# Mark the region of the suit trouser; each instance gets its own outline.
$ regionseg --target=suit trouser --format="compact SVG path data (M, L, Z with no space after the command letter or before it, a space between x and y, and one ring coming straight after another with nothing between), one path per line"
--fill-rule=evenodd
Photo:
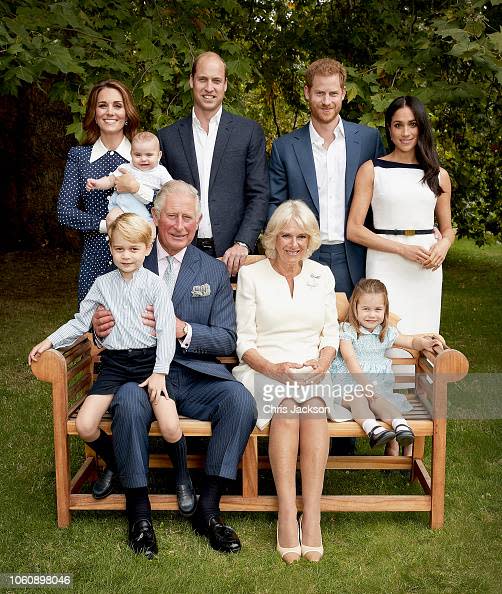
M238 381L217 378L200 373L173 363L166 381L168 392L176 403L178 414L212 423L212 435L209 442L206 459L205 470L206 474L235 480L237 474L237 468L251 432L255 426L257 414L255 400L246 388ZM149 448L148 431L154 418L152 408L145 390L131 382L121 387L116 393L111 405L113 442L119 475L123 488L134 488L147 486Z
M339 244L324 244L312 254L311 259L328 266L331 270L335 278L335 290L338 292L344 292L350 298L354 288L347 262L345 243Z

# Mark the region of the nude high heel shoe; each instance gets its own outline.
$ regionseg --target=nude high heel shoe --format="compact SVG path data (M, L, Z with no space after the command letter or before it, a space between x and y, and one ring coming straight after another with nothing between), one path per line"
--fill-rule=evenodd
M276 548L282 559L286 564L291 564L299 560L301 556L302 552L300 544L294 547L287 548L280 545L279 540L278 522L277 521L276 539L277 543ZM288 555L295 555L287 559L284 558Z
M313 547L303 544L302 529L302 524L303 514L299 519L299 533L301 549L301 555L311 562L316 563L320 561L323 556L324 550L322 542L322 535L321 538L321 545L318 547Z

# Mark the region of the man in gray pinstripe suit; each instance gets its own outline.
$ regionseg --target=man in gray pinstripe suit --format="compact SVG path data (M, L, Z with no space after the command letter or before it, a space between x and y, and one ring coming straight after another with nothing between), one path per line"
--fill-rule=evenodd
M256 405L252 396L215 357L230 354L236 350L236 319L231 287L225 265L191 245L201 217L197 190L185 182L173 180L164 185L157 195L152 213L158 229L158 235L150 255L145 261L145 267L166 278L166 268L175 278L172 299L176 316L176 351L166 383L170 396L175 400L179 414L212 423L212 436L209 442L203 482L197 511L193 519L193 526L196 532L207 537L213 549L225 552L238 552L242 546L233 528L224 524L220 516L219 502L224 481L236 478L238 464L256 420ZM151 406L146 392L135 384L129 382L118 391L111 405L114 450L121 482L125 490L129 525L129 544L135 552L143 552L149 559L158 551L153 529L147 487L148 461L148 430L153 418ZM95 326L98 337L108 331L111 313L97 313Z

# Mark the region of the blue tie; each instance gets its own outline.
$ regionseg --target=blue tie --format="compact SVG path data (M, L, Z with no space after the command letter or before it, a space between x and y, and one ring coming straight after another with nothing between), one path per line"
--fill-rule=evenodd
M167 255L166 259L167 261L167 265L164 273L163 278L168 288L169 295L171 298L174 290L175 283L175 278L174 263L173 264L174 256Z

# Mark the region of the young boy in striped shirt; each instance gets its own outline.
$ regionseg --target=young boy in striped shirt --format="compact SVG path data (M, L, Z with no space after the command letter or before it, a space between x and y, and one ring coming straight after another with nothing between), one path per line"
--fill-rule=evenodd
M112 489L112 476L117 471L111 438L98 426L115 393L124 383L135 382L148 390L150 401L175 469L177 484L191 482L186 463L186 442L181 430L175 403L167 393L165 379L175 352L175 316L169 290L164 280L143 267L144 259L151 251L154 238L150 224L135 213L124 213L114 220L109 228L110 248L116 269L97 278L72 319L31 350L27 362L37 361L41 353L51 348L68 347L89 330L92 317L99 304L113 312L115 323L113 331L103 341L102 368L77 416L76 427L80 436L107 464L101 479L94 484L93 495L97 498L107 497ZM148 305L153 305L156 318L156 336L151 336L149 328L142 323L142 314ZM191 515L195 510L195 501L192 509L179 509L183 515Z

